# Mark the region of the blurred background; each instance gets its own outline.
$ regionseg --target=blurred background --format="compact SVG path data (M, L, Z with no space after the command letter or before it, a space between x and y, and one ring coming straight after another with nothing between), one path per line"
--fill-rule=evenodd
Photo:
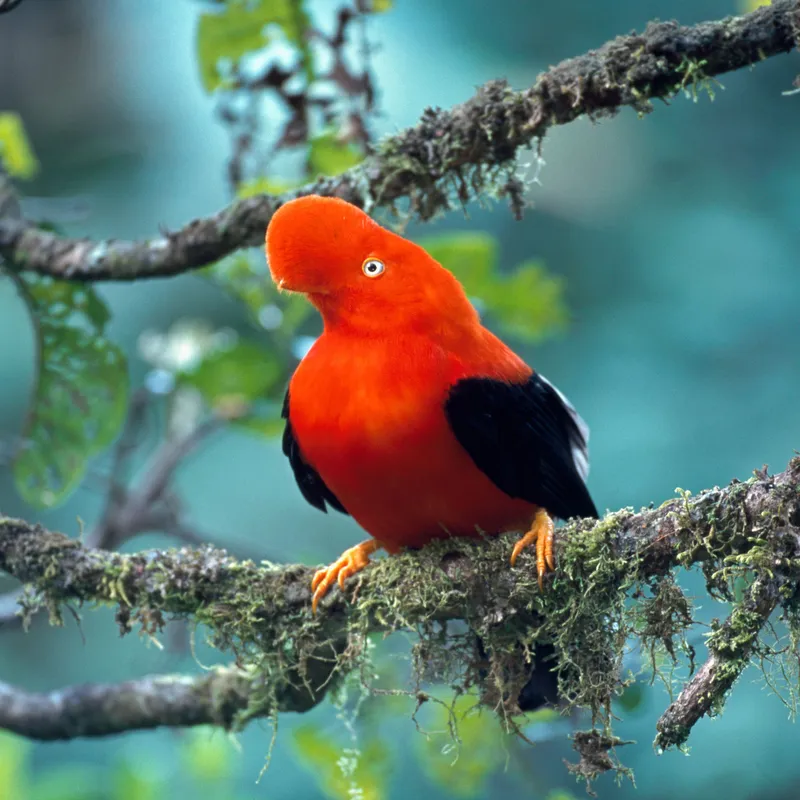
M694 491L748 476L756 466L781 471L800 441L800 318L800 151L797 146L800 96L785 96L800 68L794 55L772 59L675 99L640 121L630 110L596 125L584 119L549 133L540 161L525 154L532 207L518 223L502 202L478 204L405 231L461 274L490 324L572 399L592 427L590 488L600 509L661 503L678 487ZM413 124L425 106L451 107L489 79L504 77L516 88L529 87L541 70L657 18L692 23L746 10L734 0L618 0L614 3L396 0L343 25L344 47L335 41L343 2L306 2L307 21L293 16L300 4L271 2L278 23L243 37L223 3L192 1L27 0L0 20L0 151L17 174L25 213L71 235L138 239L216 211L237 195L294 185L359 161L367 129L374 138ZM326 563L361 537L352 519L319 513L302 501L276 439L276 404L292 366L319 330L313 314L271 295L259 250L230 259L198 276L95 287L111 318L91 298L33 279L25 286L0 278L0 509L76 536L80 526L129 551L200 538L240 555L282 562ZM559 800L584 795L561 763L571 756L568 721L543 714L525 727L536 747L503 736L489 714L467 719L459 762L444 734L425 739L410 722L413 700L367 700L356 717L349 702L323 704L302 717L283 715L269 770L256 782L270 747L271 726L257 723L235 738L213 731L139 733L105 740L42 745L0 735L1 800L159 800L189 795L217 800L260 798L532 797ZM638 789L602 778L595 787L602 798L794 798L800 796L800 730L754 668L738 684L721 720L700 722L690 739L691 755L653 753L654 725L669 695L644 674L619 705L618 736L636 741L618 754L635 772ZM119 636L110 611L84 609L81 632L71 619L58 629L39 616L25 635L9 620L0 631L0 678L35 691L86 681L118 681L154 672L197 671L186 628L171 624L158 646L146 637ZM180 518L169 535L101 530L110 473L120 466L108 445L128 418L130 484L208 412L243 400L254 405L251 416L211 432L179 466L168 490L180 499ZM53 360L76 318L104 353L102 366L36 382L37 335L30 310L50 337ZM39 405L50 380L93 394L86 405L59 406L71 430L56 429ZM15 443L24 434L46 447L73 447L56 475L41 473L32 454L12 462ZM408 680L402 641L377 656L383 682ZM727 610L705 597L699 576L684 573L680 581L701 598L700 618L723 617ZM197 657L204 664L222 661L196 633ZM294 33L309 22L324 35L299 46ZM73 305L70 318L52 312L58 299ZM446 727L433 710L424 722L430 731ZM125 410L130 384L138 416ZM691 640L702 654L702 629Z

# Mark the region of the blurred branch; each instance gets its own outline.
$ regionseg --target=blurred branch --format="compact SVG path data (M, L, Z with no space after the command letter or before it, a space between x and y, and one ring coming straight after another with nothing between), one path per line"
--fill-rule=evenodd
M213 668L199 676L175 675L155 675L116 684L84 684L44 693L31 693L0 681L0 728L31 739L47 741L66 740L82 737L98 737L161 727L188 727L202 725L215 725L230 730L242 722L284 711L306 712L324 698L324 690L315 699L305 685L287 687L281 694L253 703L263 687L259 675L252 670L231 666ZM322 660L316 660L312 668L316 670L315 680L320 686L328 681L332 667Z
M181 727L208 724L230 727L236 713L247 707L251 681L244 671L233 669L213 669L207 674L195 677L175 675L152 676L117 684L92 684L75 686L47 693L29 693L0 681L0 728L33 739L49 741L102 736L163 726Z
M572 702L599 710L621 686L614 653L603 653L605 639L573 638L577 630L590 637L603 628L621 654L629 636L637 634L650 649L657 639L674 658L676 637L692 624L691 605L672 578L673 567L701 565L710 595L732 603L732 615L709 636L709 659L661 719L658 742L664 747L683 743L698 718L721 710L726 694L753 654L765 652L758 635L775 607L782 606L791 626L800 624L794 599L800 586L800 456L776 477L759 470L751 480L672 499L655 509L617 511L600 520L573 520L557 531L555 580L540 594L532 569L508 568L509 538L495 537L477 543L459 539L436 542L423 549L382 559L347 583L346 593L332 590L315 618L310 613L312 567L242 563L211 547L125 554L88 548L76 540L21 520L0 517L0 568L33 587L57 620L59 606L71 601L115 604L123 633L137 620L148 633L162 628L167 614L193 618L209 628L215 646L235 650L239 668L198 678L148 679L114 687L78 688L40 697L8 689L8 701L0 700L0 725L39 738L102 734L158 725L190 725L215 721L227 727L280 710L305 710L322 700L333 676L358 668L358 644L368 632L410 630L420 634L420 658L426 670L436 658L433 647L454 647L446 629L431 626L464 619L491 651L516 653L503 667L525 659L511 645L551 640L560 654L560 678L591 663L596 671L577 677ZM497 674L470 664L473 685L497 699ZM592 764L598 764L597 741L617 742L607 731L587 738ZM751 585L737 601L730 587L745 578ZM132 701L141 691L142 707ZM584 628L574 628L583 614ZM221 694L211 690L220 680Z
M0 0L0 14L5 13L12 10L21 4L22 0Z
M175 275L213 263L240 248L260 245L271 216L283 202L299 194L336 195L364 208L391 207L400 199L409 199L412 212L424 221L457 203L490 193L506 194L516 214L522 211L522 184L513 174L517 152L541 139L552 126L566 124L585 114L595 119L614 114L627 105L642 114L652 110L652 101L709 88L709 79L795 49L800 29L800 0L773 0L772 4L743 16L683 27L674 22L651 22L642 34L620 36L599 49L565 61L539 76L535 85L523 91L512 91L504 81L492 81L481 87L473 98L449 110L427 109L418 124L384 140L361 165L337 177L321 179L294 192L276 197L264 195L240 200L212 216L193 220L180 230L144 241L69 239L46 232L23 220L0 218L0 255L17 268L75 280L128 280Z
M106 501L99 521L84 538L85 547L92 549L115 550L138 535L145 533L162 533L184 543L198 545L210 542L213 538L194 528L185 518L183 505L172 487L176 471L184 459L203 441L222 427L228 420L216 414L190 427L187 432L167 438L156 451L142 472L140 480L131 487L129 471L131 459L139 447L141 433L152 397L145 389L132 395L125 425L114 450ZM21 590L13 590L0 597L0 629L7 630L21 623ZM232 546L239 556L249 555L247 546Z
M0 159L0 219L14 220L19 221L21 218L21 209L17 195L12 181L3 163L2 157ZM0 265L2 265L2 257L0 257Z
M188 527L182 518L182 509L177 497L169 491L177 467L200 443L223 426L227 420L215 415L191 427L185 434L167 438L152 457L136 487L132 490L126 487L125 477L129 460L136 447L136 442L150 397L149 393L143 391L133 396L127 423L115 450L111 481L107 505L99 523L86 539L87 546L114 549L138 534L150 531L181 531L187 536Z

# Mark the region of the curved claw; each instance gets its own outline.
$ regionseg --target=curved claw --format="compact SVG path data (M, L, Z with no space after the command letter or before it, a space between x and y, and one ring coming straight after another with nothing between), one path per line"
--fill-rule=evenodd
M519 554L519 553L528 546L535 543L536 550L538 581L540 590L543 590L543 577L547 571L555 569L555 560L553 552L554 534L554 522L543 508L536 511L530 530L521 539L517 541L513 549L510 562L513 567Z
M345 581L368 565L369 561L369 556L382 546L377 540L370 539L345 551L336 562L317 571L312 579L311 588L313 593L312 600L312 612L316 613L318 603L336 581L343 590Z

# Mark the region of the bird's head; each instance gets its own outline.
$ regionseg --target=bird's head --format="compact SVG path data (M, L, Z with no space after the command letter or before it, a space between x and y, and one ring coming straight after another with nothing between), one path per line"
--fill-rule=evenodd
M279 289L302 293L321 311L326 327L344 327L366 332L390 331L401 326L406 329L429 330L447 324L469 324L478 317L456 278L416 244L382 227L357 207L340 199L306 196L285 203L273 216L266 233L266 253L271 276Z

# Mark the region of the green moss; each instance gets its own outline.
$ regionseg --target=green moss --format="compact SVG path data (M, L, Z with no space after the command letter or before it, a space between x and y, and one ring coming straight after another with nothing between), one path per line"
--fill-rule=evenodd
M718 80L707 75L703 69L707 64L707 60L697 60L684 56L676 71L679 80L675 85L675 93L682 91L692 102L697 102L700 93L705 92L712 101L715 99L714 85L720 88L724 88Z
M226 724L237 729L255 717L273 716L283 709L304 710L316 704L349 673L370 690L370 635L400 630L417 632L412 658L412 697L434 697L429 684L446 682L453 697L478 690L482 703L495 709L508 730L517 731L517 699L542 645L553 645L560 692L569 706L588 710L597 736L613 741L611 699L626 686L621 659L632 638L639 639L654 671L670 670L684 653L692 670L694 654L684 635L693 622L691 601L676 583L666 554L663 573L640 575L636 541L629 529L633 511L626 508L600 521L570 522L559 537L556 570L539 592L533 554L525 552L513 569L508 562L515 536L435 541L422 550L382 558L347 583L344 597L336 587L323 599L317 616L310 615L307 598L311 569L237 562L210 548L130 555L86 553L74 541L36 529L18 557L35 561L36 587L25 596L30 608L45 606L56 614L67 597L114 604L123 633L138 625L147 633L157 634L168 615L190 615L203 626L211 645L235 655L230 684L220 681L220 705L237 709ZM753 657L786 665L786 653L797 655L800 642L800 603L794 582L778 578L799 568L792 537L782 535L788 520L795 526L800 518L800 497L794 484L772 485L760 472L755 479L692 496L684 492L655 511L645 511L635 525L657 524L686 566L700 562L712 596L731 605L731 618L713 628L707 644L719 661L708 701L709 713L719 713L730 686ZM790 643L768 647L759 636L772 602L783 604ZM749 520L744 501L751 490L770 493L763 517ZM682 744L689 730L676 728L659 736L667 744ZM657 545L651 531L644 547Z
M677 663L679 650L688 656L690 673L694 671L695 650L686 640L686 631L694 624L691 602L677 583L673 574L670 573L659 579L651 579L647 585L639 588L633 597L638 601L632 610L636 633L641 641L643 651L649 654L653 680L659 671L659 655L663 652L667 653L673 664Z

